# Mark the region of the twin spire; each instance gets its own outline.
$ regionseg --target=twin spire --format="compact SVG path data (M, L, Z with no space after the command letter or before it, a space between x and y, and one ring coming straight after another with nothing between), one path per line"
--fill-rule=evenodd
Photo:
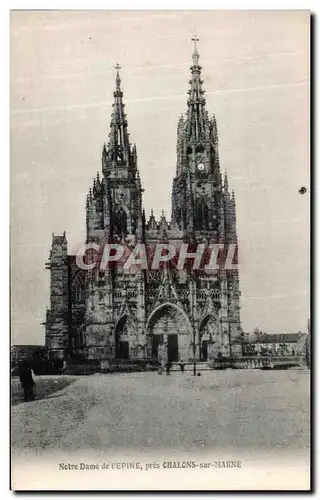
M203 81L201 79L201 67L199 64L199 53L197 47L198 38L195 34L191 39L194 44L192 60L190 85L188 103L188 138L198 142L203 136L205 131L204 122L206 117L205 108L204 90L202 88ZM123 94L121 87L121 83L120 72L121 66L117 63L115 67L116 71L116 87L114 93L114 97L113 110L111 120L111 126L110 139L108 149L113 155L115 161L125 161L129 160L130 153L129 136L127 129L127 125L126 114L124 113Z
M116 73L116 82L114 94L114 101L112 105L113 109L111 118L109 140L108 146L103 149L102 161L106 165L108 159L113 163L127 164L131 163L135 163L135 151L131 147L129 140L128 125L124 110L125 106L123 102L123 93L121 89L121 84L120 71L121 67L118 63L115 65ZM191 39L194 44L192 59L191 74L188 103L187 134L189 140L197 143L204 139L206 126L205 125L206 117L204 93L202 88L201 71L201 67L199 64L199 53L197 47L198 38L195 34Z
M191 77L189 81L187 118L180 117L178 127L177 160L177 179L184 170L190 175L187 156L192 153L193 157L206 151L211 170L217 178L216 183L222 186L222 182L219 164L217 127L215 117L209 120L202 85L201 72L202 68L199 63L200 58L197 45L199 39L195 34L191 39L193 43L192 61L190 69ZM137 154L135 146L130 144L129 140L128 125L124 109L123 96L120 73L121 66L117 63L115 67L116 72L113 108L111 118L109 141L108 145L103 145L102 156L102 170L105 177L116 177L120 174L135 180L139 193L143 193L137 167ZM101 191L101 179L97 178L88 199ZM225 193L229 193L227 176L225 176L223 189ZM156 224L153 213L150 218L149 225ZM127 169L127 173L123 170L119 171L118 168ZM233 194L231 204L235 203Z

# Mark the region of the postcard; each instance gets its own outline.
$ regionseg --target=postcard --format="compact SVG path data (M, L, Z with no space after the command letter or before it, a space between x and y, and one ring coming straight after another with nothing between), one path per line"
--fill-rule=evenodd
M310 11L209 11L11 10L11 338L11 486L12 490L183 491L310 490L310 391L311 339L309 283L310 209Z

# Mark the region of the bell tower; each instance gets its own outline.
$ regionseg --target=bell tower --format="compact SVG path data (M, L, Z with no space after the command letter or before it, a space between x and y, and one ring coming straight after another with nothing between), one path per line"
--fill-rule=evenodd
M201 74L202 68L199 63L199 54L197 46L198 39L195 35L192 39L194 45L193 50L186 114L179 118L177 132L177 153L176 174L173 181L172 196L172 219L183 233L184 242L191 243L218 244L224 247L223 252L219 253L221 266L208 275L202 268L189 276L195 309L195 317L199 319L210 310L213 316L211 332L209 338L213 356L219 351L225 355L240 356L241 352L239 337L241 333L239 296L240 297L238 268L236 269L237 257L236 206L234 193L229 191L228 179L226 173L223 182L220 168L218 134L217 124L215 115L209 116L206 105ZM207 327L198 322L198 333L197 348L202 352L205 340L204 331Z
M98 258L103 255L104 243L121 243L125 248L143 239L144 215L142 208L142 189L137 164L137 155L136 146L131 144L129 138L127 117L124 111L123 94L121 89L120 66L117 64L113 107L111 117L109 139L102 147L102 178L98 173L89 192L87 199L87 241L100 245L101 251ZM143 356L145 339L143 327L145 319L144 294L144 283L142 275L132 277L126 273L121 265L103 267L98 264L94 270L88 272L85 322L86 334L85 344L89 358L105 360L119 356Z
M173 181L172 200L172 217L178 224L180 228L186 228L186 237L190 238L195 241L204 236L211 241L217 241L219 229L219 199L222 188L219 159L217 126L215 116L210 119L206 107L205 92L202 87L201 70L197 45L198 39L195 35L192 39L194 46L192 57L191 74L189 86L186 117L181 116L178 123L177 136L177 156L176 175Z

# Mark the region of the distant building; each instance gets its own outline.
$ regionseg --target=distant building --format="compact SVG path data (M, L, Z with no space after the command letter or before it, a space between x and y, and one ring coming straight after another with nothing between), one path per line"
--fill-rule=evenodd
M269 353L280 356L297 355L306 355L306 344L307 334L302 332L292 333L269 334L260 332L254 332L243 337L243 355L261 354L261 355Z

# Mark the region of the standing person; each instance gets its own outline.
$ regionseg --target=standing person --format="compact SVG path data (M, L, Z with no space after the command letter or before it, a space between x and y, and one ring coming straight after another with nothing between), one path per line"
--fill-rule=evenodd
M32 376L32 371L28 361L24 360L20 363L19 368L19 377L24 393L24 400L25 402L29 401L33 401L35 398L34 394L33 387L35 383Z
M181 358L179 365L180 363L180 368L182 373L184 373L184 370L185 364Z

